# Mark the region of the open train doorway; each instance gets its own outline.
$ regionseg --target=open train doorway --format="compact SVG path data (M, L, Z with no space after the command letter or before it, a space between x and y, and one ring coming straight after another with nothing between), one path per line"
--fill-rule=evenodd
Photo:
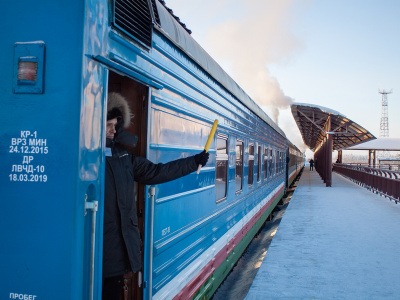
M128 102L131 112L134 116L129 127L124 130L139 137L136 147L126 147L136 156L146 157L147 141L148 99L150 89L146 86L128 77L119 74L110 70L109 72L108 93L115 92L121 94ZM124 286L120 295L120 300L134 300L143 299L143 269L133 274L132 272L124 275ZM145 224L145 212L145 185L139 184L135 182L135 199L131 199L136 202L138 221L138 226L142 240L143 241ZM143 243L141 242L142 267L144 258Z

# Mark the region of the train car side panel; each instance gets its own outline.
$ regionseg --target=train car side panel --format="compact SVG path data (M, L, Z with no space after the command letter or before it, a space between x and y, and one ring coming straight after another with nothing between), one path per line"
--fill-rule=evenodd
M81 169L79 143L81 112L84 9L83 3L76 1L20 1L7 3L1 18L2 33L0 63L2 71L0 76L2 113L1 118L2 138L0 142L2 151L1 170L2 191L1 228L10 228L1 232L3 246L0 251L1 267L0 298L33 297L48 299L78 299L87 296L89 281L84 267L87 254L82 249L86 247L86 240L90 241L91 228L85 225L84 209L85 193L93 200L100 190L97 185L85 185L84 192L80 192L81 182L87 179L78 175ZM23 64L37 66L37 77L19 77L12 74ZM42 48L42 56L38 55L35 46ZM41 89L34 89L40 80Z

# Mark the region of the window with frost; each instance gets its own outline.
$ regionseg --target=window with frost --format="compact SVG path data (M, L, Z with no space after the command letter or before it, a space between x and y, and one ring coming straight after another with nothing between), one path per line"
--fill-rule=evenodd
M219 133L217 137L216 161L216 179L215 183L216 193L216 203L220 202L226 199L227 193L227 187L228 165L228 137Z
M269 176L270 178L274 176L274 152L271 148L270 150L269 163L269 169L270 167L269 174L270 174Z
M248 185L251 186L253 185L253 181L254 163L254 144L249 144L249 151L248 168Z
M236 144L236 157L235 176L235 191L239 193L242 189L243 181L243 141L237 139Z

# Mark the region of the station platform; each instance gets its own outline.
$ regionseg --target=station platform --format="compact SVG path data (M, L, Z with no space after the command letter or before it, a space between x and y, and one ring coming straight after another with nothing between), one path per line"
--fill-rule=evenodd
M306 167L259 270L245 299L249 300L258 299L400 299L400 205L373 193L343 177L335 173L332 174L332 187L326 187L316 171L311 171Z

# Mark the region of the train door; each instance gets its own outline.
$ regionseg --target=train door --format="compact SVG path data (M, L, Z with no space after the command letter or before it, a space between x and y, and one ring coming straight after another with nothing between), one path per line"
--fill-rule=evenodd
M134 155L139 156L146 157L147 141L148 98L149 88L142 84L129 78L110 71L109 73L108 92L117 92L124 96L127 100L134 118L132 119L130 127L125 130L128 132L136 135L139 137L137 145L135 148L128 148ZM121 292L120 299L129 300L143 299L143 271L140 271L134 274L130 273L124 275L124 288ZM135 183L135 189L136 193L135 198L131 200L136 202L138 220L138 224L142 239L144 238L145 194L145 185ZM143 264L143 254L144 252L142 248L142 266Z

